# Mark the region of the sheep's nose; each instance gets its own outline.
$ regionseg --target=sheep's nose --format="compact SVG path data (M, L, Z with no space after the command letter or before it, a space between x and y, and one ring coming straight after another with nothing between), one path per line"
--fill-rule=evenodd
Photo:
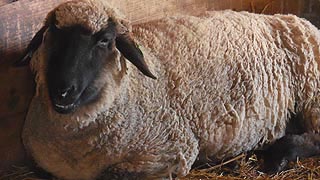
M66 98L68 96L72 95L75 90L75 86L73 85L71 86L70 87L59 90L59 93L58 93L61 98Z

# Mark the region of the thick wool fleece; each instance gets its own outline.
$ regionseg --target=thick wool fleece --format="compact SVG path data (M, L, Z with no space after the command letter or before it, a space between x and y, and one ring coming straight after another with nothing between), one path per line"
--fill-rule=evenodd
M124 23L124 15L118 10L111 7L110 6L107 1L91 0L79 0L77 1L70 1L62 4L57 7L51 12L48 14L47 21L50 21L53 17L55 20L55 25L59 28L63 28L70 27L75 25L79 25L83 27L89 31L93 34L105 28L108 22L111 18L113 21L118 22Z
M153 94L157 94L156 99L163 105L167 105L164 109L172 109L189 124L199 142L200 150L210 157L221 158L234 155L244 151L250 150L260 144L272 141L284 135L286 124L290 114L299 111L309 111L318 101L319 89L320 31L308 22L293 15L278 15L272 16L260 15L243 12L224 11L222 12L210 12L202 17L181 16L168 18L142 25L134 29L135 38L138 39L147 52L156 57L160 64L156 69L160 78L156 83L159 88ZM319 130L318 122L313 122L309 128L313 130ZM145 99L153 99L150 95ZM142 97L149 95L145 93ZM310 119L317 121L317 118Z
M145 77L131 64L124 65L123 57L115 56L114 64L109 64L96 83L105 86L99 101L80 108L74 113L67 115L59 115L51 107L44 76L46 67L45 49L42 44L32 59L33 67L37 75L37 92L31 103L24 128L23 137L27 149L41 167L61 178L68 179L93 179L109 166L120 170L144 174L146 179L153 179L157 177L167 177L171 174L182 176L187 174L198 157L200 161L221 159L236 155L242 152L256 148L265 143L276 140L284 135L286 124L291 112L312 112L318 116L319 60L320 32L308 22L291 15L277 15L273 16L259 15L242 12L222 11L224 12L213 12L201 17L181 16L166 18L134 27L133 32L145 56L147 63L158 79L154 80ZM310 129L318 130L316 118L310 118Z

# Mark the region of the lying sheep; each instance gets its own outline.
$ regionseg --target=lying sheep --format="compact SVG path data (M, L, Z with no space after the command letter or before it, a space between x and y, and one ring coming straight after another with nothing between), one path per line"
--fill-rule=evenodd
M31 66L36 75L36 93L30 105L23 132L23 140L27 150L32 156L38 165L58 177L65 179L94 179L107 169L121 174L130 174L129 178L148 179L177 176L182 177L188 173L195 162L204 163L234 156L240 153L260 148L285 136L281 141L291 146L274 145L278 148L270 149L271 153L286 152L269 162L281 171L284 162L295 159L303 149L305 157L319 153L319 120L319 60L320 35L318 30L307 21L292 15L277 15L271 16L229 11L209 12L200 17L186 16L169 17L134 27L131 34L131 27L121 14L115 11L105 3L101 5L98 1L70 1L62 4L49 13L44 26L37 34L28 46L27 53L19 64L28 64L28 58L32 56ZM286 136L287 126L298 113L302 118L296 122L303 135Z

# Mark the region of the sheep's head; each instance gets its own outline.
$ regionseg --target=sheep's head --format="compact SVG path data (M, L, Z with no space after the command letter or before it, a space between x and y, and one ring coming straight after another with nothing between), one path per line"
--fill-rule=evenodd
M96 82L103 71L110 71L111 75L114 67L118 65L116 61L115 63L117 48L124 57L134 64L142 73L151 78L155 78L148 68L144 60L142 52L138 48L129 34L129 30L127 25L116 18L115 13L109 8L88 0L89 1L73 1L62 4L49 13L45 25L35 36L28 46L26 54L19 64L27 64L34 51L42 44L45 50L45 55L47 66L45 75L50 99L55 110L60 113L68 113L73 112L76 108L89 103L98 98L104 82ZM106 70L106 67L110 68Z

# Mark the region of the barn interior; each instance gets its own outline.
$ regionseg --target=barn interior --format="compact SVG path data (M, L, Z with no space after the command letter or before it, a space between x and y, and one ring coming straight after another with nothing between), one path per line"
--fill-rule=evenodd
M0 179L40 179L33 170L27 167L30 160L27 154L25 153L21 139L21 132L28 107L35 90L35 86L32 73L28 67L16 67L12 64L20 58L24 50L33 36L41 27L46 14L56 6L68 0L0 0L0 114L0 172ZM122 11L133 24L133 25L150 21L166 16L177 14L182 14L199 15L205 11L231 9L237 11L247 11L264 14L293 14L305 18L320 29L320 0L109 0L112 5ZM316 157L294 163L290 169L280 174L267 175L262 173L258 170L259 163L254 155L241 154L239 156L226 160L220 164L197 167L184 179L254 179L258 178L263 179L320 179L320 159Z

